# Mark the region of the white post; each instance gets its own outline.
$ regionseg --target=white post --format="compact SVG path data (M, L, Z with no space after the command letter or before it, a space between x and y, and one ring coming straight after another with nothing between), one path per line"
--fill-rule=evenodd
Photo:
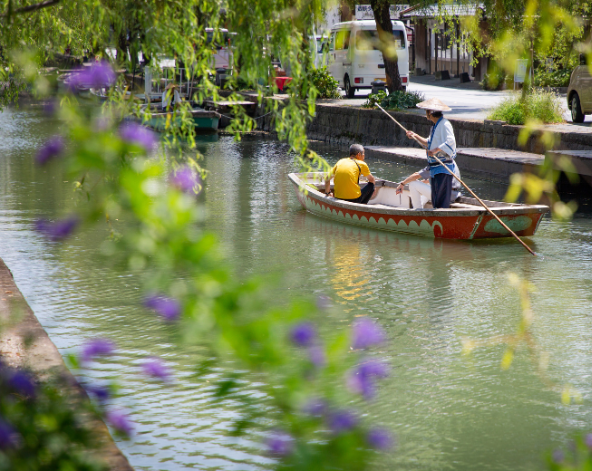
M148 98L152 92L152 72L150 67L145 67L144 71L145 79L145 97Z

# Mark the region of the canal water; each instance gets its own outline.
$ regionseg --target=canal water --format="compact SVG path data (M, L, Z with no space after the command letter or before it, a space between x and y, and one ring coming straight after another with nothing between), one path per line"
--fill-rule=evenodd
M544 219L532 244L543 257L534 258L513 241L445 242L367 230L320 219L301 210L287 174L296 168L284 145L270 139L254 138L238 143L227 137L200 139L199 148L206 156L203 165L211 172L202 198L208 212L206 227L218 235L239 277L257 274L279 280L273 287L277 300L327 295L334 305L317 320L323 331L347 330L356 316L371 316L385 327L389 339L380 354L392 364L392 375L382 382L376 400L359 405L368 420L389 427L397 436L397 449L377 457L373 470L532 470L544 468L543 454L565 444L574 433L592 431L592 220L583 214L566 224ZM97 361L89 375L98 381L116 376L122 383L122 397L116 403L129 408L137 425L134 440L117 442L137 470L257 470L270 468L272 462L263 452L257 434L238 440L226 435L239 410L232 402L215 403L210 382L224 372L225 365L206 381L192 378L192 368L204 353L200 348L178 345L174 330L140 308L141 296L135 275L114 270L96 249L107 233L101 226L79 232L65 244L50 243L33 230L34 221L41 217L61 217L80 203L74 197L71 183L62 180L58 168L40 168L34 165L35 150L59 128L37 108L25 107L0 113L0 254L12 271L17 284L61 353L76 351L90 337L110 337L118 344L117 355ZM538 357L519 346L510 370L499 368L505 347L496 342L463 356L462 339L487 339L514 334L521 319L520 297L508 281L508 273L517 273L536 287L531 303L535 318L532 337ZM175 372L174 384L167 386L146 380L138 366L147 355L160 355ZM368 163L374 175L395 181L418 169L369 158ZM482 198L500 199L506 191L502 185L467 176L467 181ZM567 384L582 396L582 403L562 404L560 390ZM345 154L339 149L318 143L315 148L332 163ZM545 375L536 370L540 359L549 364Z

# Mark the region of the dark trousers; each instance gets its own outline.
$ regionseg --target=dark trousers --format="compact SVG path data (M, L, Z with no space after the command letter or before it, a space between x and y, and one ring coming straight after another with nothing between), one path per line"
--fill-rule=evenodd
M449 174L441 173L431 177L431 186L432 202L433 208L448 208L450 207L452 187L452 182L453 176Z
M362 204L367 204L371 197L374 191L375 186L374 183L370 183L369 181L365 187L361 189L361 196L355 199L343 199L346 201Z

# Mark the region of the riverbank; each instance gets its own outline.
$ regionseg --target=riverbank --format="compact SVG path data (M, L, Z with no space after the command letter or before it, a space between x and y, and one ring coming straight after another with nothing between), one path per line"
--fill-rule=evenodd
M26 367L30 370L38 381L44 381L51 375L57 374L68 379L67 383L72 385L72 390L66 393L75 395L76 400L85 401L90 400L84 390L78 383L66 366L58 350L46 333L15 283L11 271L0 258L0 322L7 323L14 319L18 319L17 323L3 331L0 337L0 359L11 367L20 368ZM97 419L88 418L88 425L96 434L101 442L98 459L104 461L110 471L134 471L127 459L115 444L105 423Z

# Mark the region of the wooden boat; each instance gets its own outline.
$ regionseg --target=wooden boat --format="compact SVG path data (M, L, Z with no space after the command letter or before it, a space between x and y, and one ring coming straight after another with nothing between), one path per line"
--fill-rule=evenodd
M221 115L214 111L207 111L197 107L191 110L195 131L216 132L218 128ZM171 114L171 112L164 112L157 110L151 112L150 119L142 123L158 131L164 130L167 122L167 116ZM182 118L178 117L174 120L180 124Z
M290 173L289 177L296 189L299 201L305 209L316 215L341 222L377 229L436 238L455 239L471 239L511 237L509 232L473 198L462 196L447 209L412 209L408 187L399 195L395 194L398 183L378 179L375 184L379 191L375 198L365 205L350 202L325 196L321 173ZM493 212L512 230L519 236L530 236L534 235L543 216L550 209L544 205L525 205L483 200ZM361 178L360 185L365 186Z

